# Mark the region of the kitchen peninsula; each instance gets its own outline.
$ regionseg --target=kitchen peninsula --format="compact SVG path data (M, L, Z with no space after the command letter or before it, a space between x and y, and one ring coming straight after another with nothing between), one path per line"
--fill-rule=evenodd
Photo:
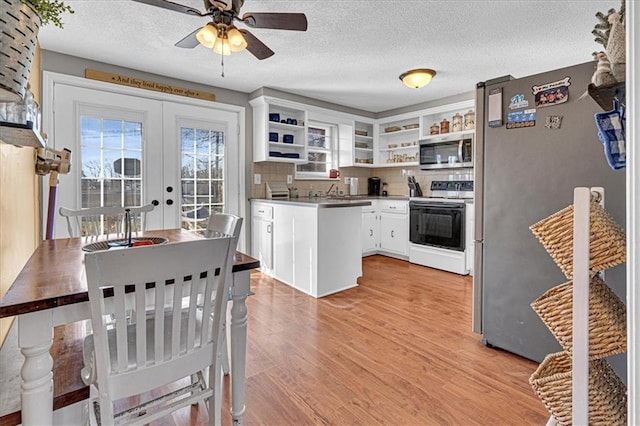
M368 199L335 199L314 197L281 200L261 199L252 199L252 255L261 260L262 271L295 288L315 297L321 297L357 286L357 278L362 275L362 244L361 233L362 207L372 205Z

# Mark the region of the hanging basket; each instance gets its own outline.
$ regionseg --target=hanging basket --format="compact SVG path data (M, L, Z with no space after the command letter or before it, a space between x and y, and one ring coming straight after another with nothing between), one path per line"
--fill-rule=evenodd
M627 403L626 388L624 384L604 359L589 361L589 407L588 411L589 425L594 426L614 426L627 424ZM572 425L572 384L571 357L567 354L562 352L548 355L532 375L529 380L532 387L559 425Z
M624 304L598 275L591 279L589 287L589 358L598 359L626 352L626 308ZM546 292L532 303L532 307L568 354L572 352L573 314L573 283L569 281Z
M0 18L0 101L11 102L20 102L24 96L36 47L38 31L41 25L41 18L31 4L22 2L18 0L2 0L2 10Z
M590 203L590 216L589 269L592 274L618 265L626 261L626 238L623 230L611 217L600 204L593 200ZM532 225L530 229L569 280L573 278L573 204L548 217Z

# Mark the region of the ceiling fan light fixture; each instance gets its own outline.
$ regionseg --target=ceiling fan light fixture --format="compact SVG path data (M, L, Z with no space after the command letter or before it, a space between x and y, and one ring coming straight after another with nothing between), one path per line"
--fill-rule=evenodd
M230 29L227 33L229 47L232 52L239 52L247 48L247 43L243 35L236 27Z
M228 56L231 54L231 50L228 38L227 38L226 34L225 34L215 40L215 43L213 47L213 51L218 54L225 55L223 56Z
M406 72L400 75L399 78L407 87L412 88L420 88L424 86L430 82L436 74L436 71L431 69L414 69Z
M217 38L218 34L218 30L213 24L209 23L203 27L196 35L196 39L197 39L199 43L208 48L213 48Z

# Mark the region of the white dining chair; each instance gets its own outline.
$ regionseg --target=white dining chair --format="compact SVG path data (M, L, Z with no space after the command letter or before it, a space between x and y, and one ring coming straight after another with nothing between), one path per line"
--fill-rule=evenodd
M59 207L59 214L66 219L67 229L70 237L82 237L88 240L94 240L102 235L115 234L121 236L122 230L122 219L124 211L122 207L116 206L110 207L105 206L98 207L75 209L64 207Z
M155 205L151 204L146 205L133 207L128 206L122 207L123 211L129 210L131 220L132 224L132 231L137 234L139 232L143 232L147 230L147 214L155 209Z
M220 339L230 281L228 272L233 267L233 237L222 237L169 244L86 253L85 261L93 334L85 338L83 380L91 386L90 415L101 424L145 424L169 414L176 409L204 400L208 406L210 424L220 424L221 394ZM156 390L181 379L196 377L178 390L117 413L114 412L114 401ZM127 307L136 307L134 317L127 318ZM109 326L111 316L115 316L115 325ZM153 289L147 289L149 283L155 283ZM189 303L183 307L184 298L188 298ZM208 370L208 381L202 373Z
M227 236L232 236L234 240L233 247L234 253L236 249L243 222L243 218L227 213L215 213L210 215L205 233L205 238L215 238ZM228 340L227 335L229 334L227 316L223 317L224 329L221 339L221 356L223 374L228 375L230 370ZM228 271L228 279L232 280L231 271ZM231 302L231 293L229 292L227 299Z

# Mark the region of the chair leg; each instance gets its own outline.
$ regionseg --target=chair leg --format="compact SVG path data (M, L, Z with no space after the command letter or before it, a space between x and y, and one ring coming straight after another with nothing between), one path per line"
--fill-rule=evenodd
M226 326L223 330L221 338L221 363L222 371L225 375L229 375L230 369L229 355L228 351L227 336Z

